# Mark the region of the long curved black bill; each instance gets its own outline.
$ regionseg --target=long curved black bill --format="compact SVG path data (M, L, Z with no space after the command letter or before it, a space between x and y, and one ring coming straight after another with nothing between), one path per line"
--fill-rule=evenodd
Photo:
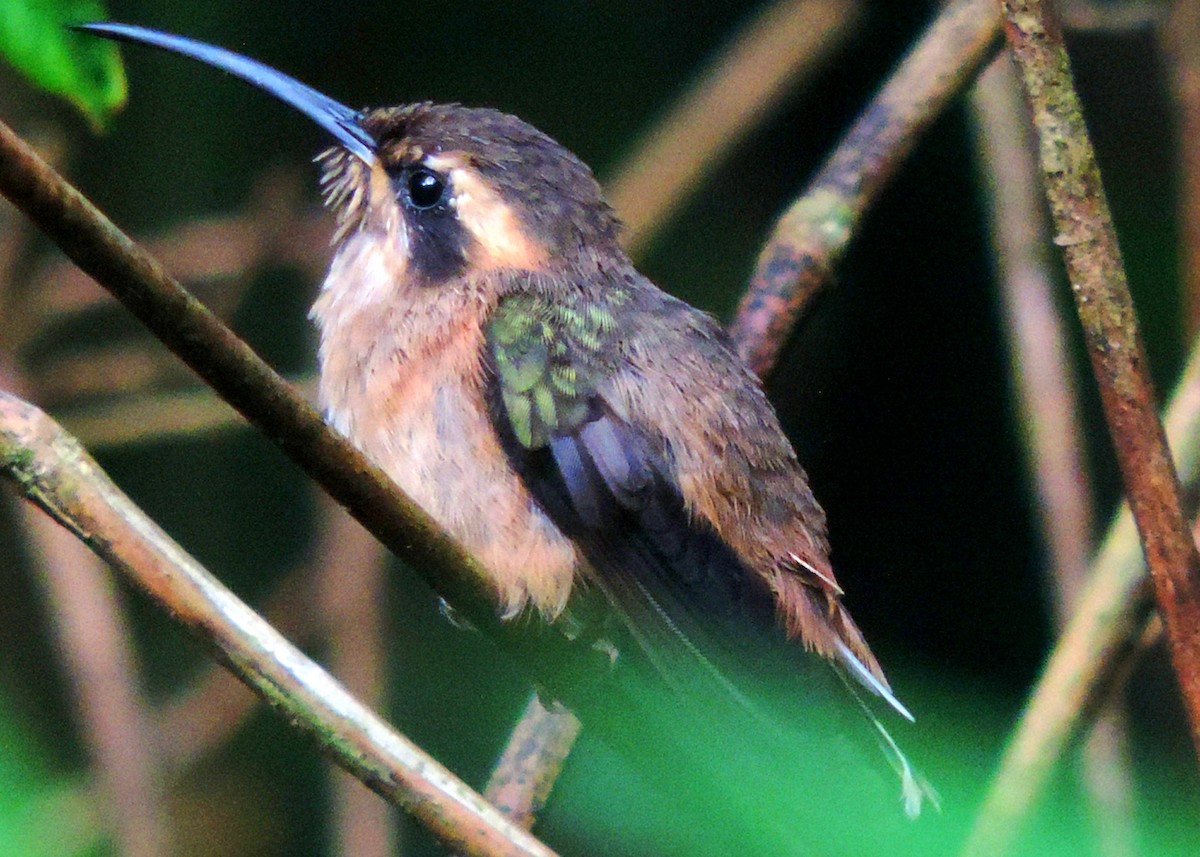
M143 27L114 23L88 23L73 28L118 41L145 44L189 57L222 70L267 92L304 114L330 133L351 152L369 163L375 161L375 140L361 126L361 114L281 72L237 53L187 38Z

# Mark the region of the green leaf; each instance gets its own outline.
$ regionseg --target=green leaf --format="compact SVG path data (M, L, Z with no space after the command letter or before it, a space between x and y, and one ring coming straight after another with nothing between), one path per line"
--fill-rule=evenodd
M0 55L39 86L53 93L61 95L78 107L95 127L101 128L126 99L126 80L117 47L110 42L68 30L70 24L106 19L103 4L94 0L5 0L0 6Z

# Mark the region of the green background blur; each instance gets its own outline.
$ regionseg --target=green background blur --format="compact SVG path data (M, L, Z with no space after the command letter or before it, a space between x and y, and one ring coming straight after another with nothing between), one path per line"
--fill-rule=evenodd
M821 854L954 854L1051 639L1043 553L1021 452L969 125L961 100L929 132L867 220L830 288L786 351L769 389L830 520L834 559L850 607L919 723L897 734L942 794L944 807L890 841L856 818L797 817L833 830ZM159 27L245 52L357 107L429 99L500 107L544 129L594 167L602 182L694 74L755 10L747 3L607 2L216 2L111 2L111 19ZM318 128L247 86L184 60L126 48L130 104L102 137L63 105L0 68L1 108L16 103L62 125L73 150L67 174L123 228L151 237L191 219L239 210L265 170L299 165L316 178L306 161L327 144ZM869 2L853 37L711 176L638 263L663 288L728 319L774 217L803 184L926 22L929 3ZM1174 146L1169 90L1154 32L1074 35L1073 61L1113 207L1156 379L1167 391L1185 353L1176 270ZM302 478L264 439L242 432L167 444L144 444L100 456L110 475L181 543L251 604L311 545L314 504ZM529 691L529 684L481 639L443 622L425 588L398 570L388 591L392 721L469 782L480 786ZM776 853L790 813L785 799L764 800L760 842L721 832L711 809L723 793L664 795L660 779L595 735L585 728L537 832L565 854ZM38 820L21 814L24 799L79 776L87 764L50 642L46 613L10 533L9 507L0 509L0 755L0 833L36 849ZM212 854L329 854L323 761L278 719L261 712L226 751L184 782L182 802ZM1195 761L1162 652L1153 653L1134 677L1130 693L1138 843L1145 854L1195 854L1200 847ZM297 374L312 367L313 336L304 314L316 286L286 272L266 272L237 313L236 329L279 369ZM1096 848L1072 753L1020 846L1022 855L1092 854ZM199 670L201 649L140 596L127 592L151 695L161 699ZM1100 529L1108 522L1120 485L1083 360L1077 360ZM786 772L748 769L737 779L750 793ZM410 824L404 853L435 853L432 844Z

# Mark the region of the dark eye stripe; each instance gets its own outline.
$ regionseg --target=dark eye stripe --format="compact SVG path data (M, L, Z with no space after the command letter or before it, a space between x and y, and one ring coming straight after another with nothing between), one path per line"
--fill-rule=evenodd
M466 250L471 236L459 221L455 209L448 204L450 182L440 172L417 163L394 177L395 192L408 225L412 269L427 286L436 287L461 274L466 269Z

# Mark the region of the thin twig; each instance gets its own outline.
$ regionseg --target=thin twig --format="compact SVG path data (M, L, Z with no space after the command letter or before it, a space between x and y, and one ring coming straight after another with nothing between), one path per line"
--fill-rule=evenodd
M1175 0L1162 35L1170 68L1177 120L1176 143L1179 154L1180 188L1177 208L1179 223L1181 271L1180 278L1185 299L1187 330L1192 337L1200 331L1200 0Z
M1054 649L1011 738L962 853L963 857L996 857L1008 851L1019 831L1021 822L1040 793L1065 746L1089 710L1094 710L1098 694L1115 682L1115 677L1135 649L1154 604L1136 525L1128 506L1124 506L1109 528L1077 606ZM1181 480L1191 494L1200 486L1200 346L1195 347L1163 420Z
M475 855L553 855L549 849L506 819L435 760L383 722L201 567L114 486L81 447L38 409L0 391L0 468L34 501L115 568L126 575L220 653L232 670L294 723L317 738L329 754L377 792L412 812L447 845Z
M812 180L804 194L780 217L758 261L752 280L730 329L744 358L759 375L768 374L795 323L845 251L859 221L923 131L970 78L992 48L998 32L999 17L995 0L954 0L941 13L915 45Z
M1005 0L1006 36L1020 72L1037 134L1047 196L1080 317L1130 506L1139 529L1170 645L1174 666L1191 722L1193 739L1200 753L1200 557L1181 507L1179 483L1155 405L1155 395L1098 169L1074 88L1060 29L1041 0Z
M1049 570L1060 624L1070 612L1086 579L1091 554L1091 492L1082 460L1083 437L1066 336L1055 301L1043 201L1029 126L1011 58L1003 54L981 75L972 95L978 132L978 145L991 205L990 218L1001 298L1012 351L1010 358L1019 408L1018 421L1025 435L1028 459L1035 478L1039 516L1049 552Z
M607 189L607 196L625 225L624 242L634 257L644 250L654 231L661 228L713 166L751 132L784 96L814 72L850 34L861 10L854 0L781 0L763 10L710 65L699 73L696 83L677 101L624 162Z

